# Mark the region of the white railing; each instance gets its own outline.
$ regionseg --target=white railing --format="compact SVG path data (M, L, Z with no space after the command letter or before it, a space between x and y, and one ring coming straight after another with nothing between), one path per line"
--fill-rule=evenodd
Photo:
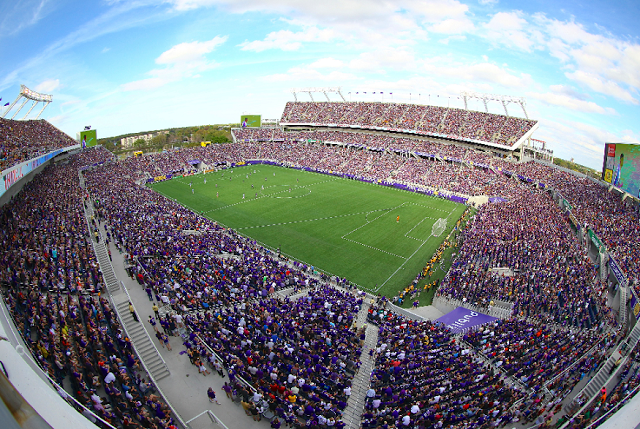
M166 368L167 366L166 361L164 360L158 350L150 336L146 328L142 330L144 331L144 333L151 344L153 348L156 352L165 366ZM122 281L120 281L120 282L122 288L125 292L127 296L128 301L133 307L136 314L139 314L136 309L126 288L126 287ZM114 305L114 310L118 311L117 310ZM140 323L144 323L141 320ZM114 304L112 300L112 305ZM124 328L124 323L123 326Z
M211 423L220 425L226 429L228 429L228 428L221 420L217 418L213 412L209 410L205 410L196 416L186 422L187 425L201 416L207 414L210 419Z
M160 387L157 381L148 367L142 358L133 340L132 345L136 353L140 358L140 362L149 376L158 392L172 412L172 416L176 419L181 427L188 428L189 426L185 423ZM117 314L122 326L126 331L125 323L122 323L122 317L116 306L110 293L109 294L109 298L112 308ZM143 327L144 332L156 352L167 369L168 369L166 363L158 351L155 345L151 340L146 328ZM121 280L120 282L121 286L124 290L127 296L129 302L133 304L124 284ZM128 335L130 339L132 337Z

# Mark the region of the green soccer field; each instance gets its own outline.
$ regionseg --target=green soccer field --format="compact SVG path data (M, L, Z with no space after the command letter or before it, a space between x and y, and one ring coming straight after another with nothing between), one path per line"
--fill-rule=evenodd
M446 200L391 188L315 173L266 165L252 165L208 174L177 178L152 185L154 190L205 216L275 249L280 248L282 253L327 273L344 277L366 290L392 296L412 282L465 210L466 206ZM434 225L440 218L445 230L437 236L432 235Z

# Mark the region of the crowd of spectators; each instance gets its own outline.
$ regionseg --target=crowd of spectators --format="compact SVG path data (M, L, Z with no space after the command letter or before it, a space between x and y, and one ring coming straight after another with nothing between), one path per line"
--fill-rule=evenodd
M511 145L519 139L535 125L537 121L521 118L444 107L393 103L347 102L287 102L280 123L291 124L310 124L316 126L349 126L364 129L381 129L411 131L427 135L442 135L456 139L467 139Z
M133 349L131 342L124 333L106 299L95 295L65 294L58 292L42 292L25 287L8 289L7 303L11 309L23 337L41 366L57 384L63 387L81 404L105 421L115 426L130 428L168 428L173 426L171 411L163 400L153 393L153 385L148 383ZM95 417L88 415L95 422Z
M25 186L25 188L0 210L0 243L3 250L0 260L0 281L13 287L24 286L40 291L54 290L61 291L99 291L102 287L102 279L97 262L88 239L89 233L83 210L83 193L78 184L78 169L90 162L100 159L109 159L110 153L105 150L100 150L98 154L87 155L83 153L64 165L48 167Z
M500 168L504 171L519 175L536 183L540 183L558 192L560 196L568 201L571 206L571 213L576 217L585 235L590 228L597 235L628 277L629 283L635 290L640 296L640 250L636 244L635 237L640 236L640 228L638 204L629 198L623 201L620 194L616 191L610 192L608 188L583 175L555 168L546 164L531 162L516 164L494 159L493 165Z
M613 415L617 409L627 403L638 391L640 384L640 363L638 359L639 344L631 352L625 365L622 369L614 387L608 392L606 388L601 391L599 396L587 406L585 410L574 418L569 418L565 415L559 419L559 423L564 423L569 420L568 429L576 429L586 427L593 424L595 428Z
M595 344L612 341L600 328L618 325L607 303L607 285L596 279L597 267L586 256L567 219L547 190L534 188L530 182L552 187L571 203L574 217L598 234L635 285L638 274L636 239L639 232L637 207L589 179L536 163L514 164L464 146L438 144L423 140L337 131L287 132L276 129L233 130L238 143L180 150L117 161L104 149L88 150L40 173L2 211L0 281L8 290L8 301L21 329L44 368L63 384L70 384L78 400L94 408L104 419L168 427L171 417L159 398L145 395L135 357L106 300L90 295L103 289L102 279L88 240L104 225L107 240L126 254L131 275L153 296L177 315L205 342L187 341L188 355L210 360L209 347L221 357L231 376L244 379L270 410L285 422L337 423L347 401L351 377L358 368L363 331L353 328L353 320L362 303L358 297L332 289L308 275L309 267L298 263L288 266L261 246L139 185L148 178L176 173L193 174L193 160L212 167L254 159L266 159L319 171L345 174L374 182L386 180L469 195L505 196L508 201L483 205L460 237L461 249L437 294L488 308L494 299L513 303L513 319L466 334L470 348L458 342L442 328L427 322L415 323L383 310L369 313L380 329L372 387L363 418L363 427L390 426L501 424L531 418L528 404L513 408L522 393L506 385L499 372L492 373L478 359L478 351L527 387L536 387L565 370L575 358L581 360L554 388L565 391L603 358L584 355ZM292 106L289 114L300 117L352 119L378 127L388 107L398 122L414 118L417 127L435 122L427 118L452 115L449 125L464 131L469 123L496 128L493 118L444 108L439 114L422 105L418 119L410 108L400 116L403 105L333 106L331 111L308 103ZM89 230L82 211L86 195L77 184L81 168L96 210ZM297 301L275 299L275 290L291 287L311 289L307 297ZM573 334L556 325L572 326Z
M463 339L474 347L474 349L488 357L496 367L503 368L508 375L516 378L526 386L539 390L544 383L579 359L600 340L600 335L590 331L581 331L571 332L561 327L554 327L544 324L514 318L507 320L500 320L479 328L464 335Z
M602 290L594 280L596 268L580 246L566 219L555 202L545 192L531 188L522 190L521 196L504 203L484 205L479 210L474 221L461 238L462 244L457 258L437 294L442 296L460 299L485 308L494 300L512 301L514 314L526 317L535 315L546 320L587 329L599 324L605 317L613 324L613 314L607 314L606 287Z
M376 348L373 352L376 362L371 378L371 383L363 416L362 428L387 427L482 427L487 423L496 427L521 420L516 403L525 396L522 391L507 384L501 374L484 364L471 348L460 343L443 327L429 321L417 322L384 310L381 306L369 312L369 321L379 326L379 334Z
M32 159L55 150L79 144L66 134L62 132L45 120L9 120L0 118L0 171L7 169L22 162Z
M17 327L35 358L46 373L69 393L59 391L65 399L70 396L104 420L116 426L128 427L167 428L172 426L171 414L166 404L157 396L141 371L130 341L123 332L107 300L98 297L103 288L102 277L90 244L91 237L84 214L84 194L79 184L78 170L94 164L103 163L113 158L108 151L98 148L72 156L61 164L49 166L24 187L21 192L0 209L2 252L0 262L0 283ZM94 422L95 416L85 414Z
M469 161L490 165L495 161L499 166L500 159L471 148L453 144L443 144L420 138L394 137L385 135L348 131L329 131L325 130L307 131L284 131L280 129L272 129L248 128L246 129L233 129L232 132L238 142L248 143L253 142L280 142L299 143L312 141L317 142L333 143L378 151L390 150L399 153L413 152L427 156L432 156L460 161L468 158Z
M354 321L363 299L327 286L319 286L310 290L307 295L295 301L269 296L218 310L197 313L185 316L185 322L223 361L232 381L243 380L250 384L251 389L240 388L239 396L248 403L251 398L255 403L271 410L273 414L287 422L306 421L311 425L321 422L342 427L341 416L347 402L351 380L359 366L362 331L356 330ZM199 348L193 336L187 345L191 348ZM200 348L199 354L206 353L206 349Z

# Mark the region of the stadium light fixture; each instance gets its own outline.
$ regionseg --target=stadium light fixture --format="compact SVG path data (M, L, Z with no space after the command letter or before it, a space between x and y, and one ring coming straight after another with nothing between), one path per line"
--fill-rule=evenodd
M18 97L14 101L5 111L2 116L3 119L21 98L25 98L23 102L18 109L14 114L11 119L14 119L15 117L30 99L33 101L33 104L27 113L22 119L24 120L31 112L37 103L42 102L45 104L38 114L35 119L38 119L48 105L48 104L52 102L52 95L42 94L35 91L31 90L24 85L21 85L20 91Z
M314 93L324 94L327 99L327 101L331 101L328 95L330 93L334 93L339 95L342 101L346 101L341 91L341 87L324 87L326 88L318 87L310 87L306 88L293 88L290 90L294 96L295 101L298 102L297 94L304 93L308 94L312 101L315 101L313 97Z
M481 93L470 91L462 91L460 94L463 99L465 110L468 110L468 99L481 99L485 107L485 112L488 112L488 101L496 101L502 103L506 116L510 116L507 108L508 104L513 103L520 105L526 118L528 119L528 115L526 109L526 99L522 97L516 97L505 95Z

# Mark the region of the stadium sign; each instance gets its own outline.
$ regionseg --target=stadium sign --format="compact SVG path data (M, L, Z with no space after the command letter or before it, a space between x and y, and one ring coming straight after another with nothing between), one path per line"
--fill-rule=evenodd
M65 148L56 150L44 155L19 164L2 172L2 185L0 188L0 196L1 196L24 177L52 158L66 151L77 149L80 145L77 145Z
M250 128L257 127L257 128L261 127L261 115L252 115L246 114L241 116L240 121L242 129L243 128Z
M569 212L569 218L570 220L574 225L577 229L580 229L580 225L578 221L574 215L573 216L572 212Z
M604 155L601 179L609 184L614 186L626 192L635 197L640 197L640 144L614 143L606 143L604 149Z
M631 290L632 294L630 301L631 306L631 310L636 320L640 320L640 301L637 296L634 290L633 289Z
M612 256L610 254L609 262L609 266L611 270L618 282L621 286L626 286L627 284L627 280L626 276L619 265L618 264Z
M457 307L456 309L435 320L435 321L445 324L452 334L456 334L481 325L497 320L497 318L462 307Z
M588 234L591 240L599 251L603 251L607 249L605 247L604 245L599 238L593 231L590 227L588 230Z

